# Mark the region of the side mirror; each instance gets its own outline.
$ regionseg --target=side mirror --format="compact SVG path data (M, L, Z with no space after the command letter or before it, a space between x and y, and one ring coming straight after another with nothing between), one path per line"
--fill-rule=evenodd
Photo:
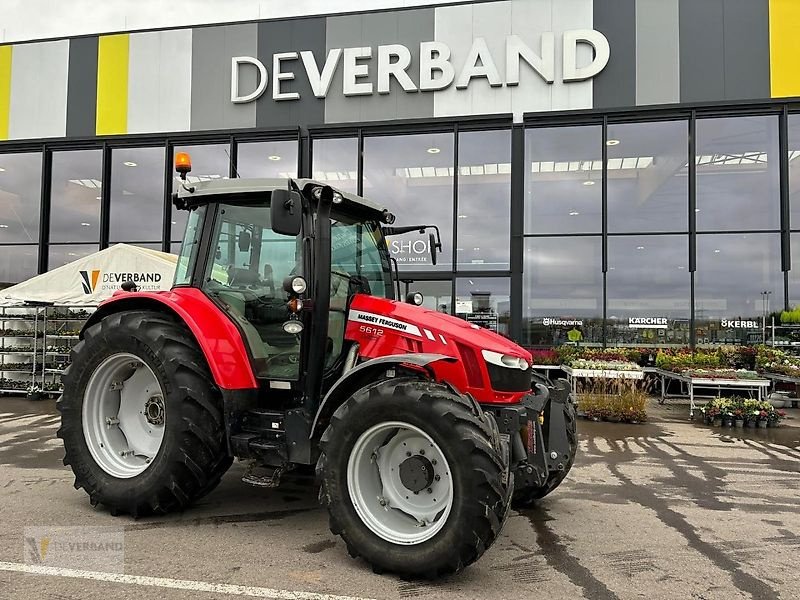
M302 205L300 196L297 192L284 189L277 189L272 191L271 198L271 225L274 232L278 234L290 236L297 236L301 231Z
M432 264L435 265L437 264L437 252L440 248L436 241L435 235L432 231L429 235L429 244L431 255Z
M239 250L245 252L250 249L251 241L251 235L248 231L243 231L239 233L238 240L238 246Z

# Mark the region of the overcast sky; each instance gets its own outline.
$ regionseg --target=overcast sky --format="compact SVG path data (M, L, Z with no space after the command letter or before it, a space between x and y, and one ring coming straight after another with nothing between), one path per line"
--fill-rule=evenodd
M3 0L0 4L0 43L110 32L224 22L230 22L304 15L324 14L430 4L424 0L371 0L367 3L362 0L234 0L108 0L101 2L94 0ZM436 0L440 5L457 0Z

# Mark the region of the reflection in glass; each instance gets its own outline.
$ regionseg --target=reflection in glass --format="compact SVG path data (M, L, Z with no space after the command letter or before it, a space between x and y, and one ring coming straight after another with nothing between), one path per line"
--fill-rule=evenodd
M608 125L607 173L608 181L608 226L610 232L688 231L688 123L683 120L645 123L613 124Z
M688 249L689 241L687 235L663 235L659 236L611 236L608 241L607 306L607 345L660 346L678 345L682 346L690 344L690 294L691 280L688 265Z
M487 270L508 269L510 248L511 140L510 130L459 133L459 157L457 234L458 240L456 251L458 270Z
M410 292L421 292L424 297L422 306L429 309L444 313L451 314L452 310L452 290L451 281L402 280L400 287L403 301Z
M0 247L0 289L10 286L30 278L37 274L38 266L38 246L34 245L18 245L14 246L6 246Z
M237 172L240 178L297 178L298 152L298 142L294 140L287 141L270 141L247 143L239 143L237 150Z
M396 226L424 224L434 224L440 227L443 249L438 258L438 265L433 267L427 236L411 233L393 237L388 240L390 252L398 260L400 272L416 270L424 271L449 269L452 264L453 176L454 171L453 134L441 133L399 136L369 137L364 139L364 196L378 204L385 206L397 216Z
M595 346L602 342L603 330L603 279L601 258L602 252L601 237L570 238L563 237L529 238L525 240L523 275L523 339L523 343L532 346L552 346L570 342Z
M358 138L324 138L313 140L312 155L312 176L315 180L326 183L338 189L355 194L357 190L358 150Z
M178 152L189 152L192 162L192 171L187 177L187 183L194 183L219 179L227 179L230 167L229 148L228 144L214 144L210 145L180 146L174 148L173 156ZM171 241L182 241L187 218L187 211L179 210L172 206ZM181 180L177 173L173 173L173 192L176 192Z
M18 242L23 243L38 243L42 165L41 153L22 153L18 154L0 154L0 243Z
M526 147L525 232L558 234L573 233L599 233L602 228L602 126L585 126L527 129L526 134Z
M779 205L778 116L753 116L728 118L698 119L696 127L697 135L697 205L697 231L724 231L770 229L779 229Z
M455 314L469 322L505 335L509 335L510 311L510 283L508 278L458 278L456 282L456 291Z
M162 235L164 192L165 148L121 148L112 150L110 218L109 240L113 242L136 241L144 242L161 240Z
M788 139L789 161L789 185L788 183L790 198L790 227L795 230L800 230L800 114L791 114L788 119Z
M93 150L59 151L52 154L51 202L50 219L50 242L98 242L100 235L100 217L102 178L102 149Z
M698 345L720 343L730 344L760 342L762 334L761 326L763 317L774 309L779 311L783 306L783 278L780 265L780 241L779 234L759 234L697 235L697 271L695 275L695 299L696 341Z
M788 298L790 307L800 306L800 233L790 233L791 262L791 268L788 272ZM779 309L780 305L775 305L773 299L773 305L775 309Z
M92 244L67 245L61 244L51 244L49 248L49 254L48 269L52 270L98 251L100 246Z

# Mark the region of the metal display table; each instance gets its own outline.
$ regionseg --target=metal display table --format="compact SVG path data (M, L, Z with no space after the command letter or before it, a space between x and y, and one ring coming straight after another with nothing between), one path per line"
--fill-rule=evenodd
M723 388L732 390L736 389L751 392L756 391L758 400L762 400L765 392L772 384L770 380L762 378L756 379L742 379L697 377L660 369L654 369L653 372L661 378L661 393L660 404L664 404L668 397L666 393L666 380L668 379L680 382L682 387L685 386L687 393L680 396L671 397L690 397L690 418L693 417L695 406L695 387L716 389L718 397Z
M559 367L565 372L573 394L577 394L577 380L583 378L641 380L644 376L643 370L614 370L576 369L566 366Z
M800 386L800 381L800 377L794 377L787 375L775 373L765 372L760 374L774 383L780 382L792 384L796 386ZM792 407L797 407L798 403L800 403L800 398L790 398L792 397L786 399L791 402ZM796 389L800 390L800 387Z
M535 371L543 375L548 381L552 381L551 376L551 372L556 371L564 371L564 367L561 365L540 365L534 364L531 368Z

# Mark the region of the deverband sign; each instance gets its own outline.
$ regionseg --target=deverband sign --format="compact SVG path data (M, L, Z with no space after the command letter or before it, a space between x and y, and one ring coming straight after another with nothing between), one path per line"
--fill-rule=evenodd
M250 56L234 56L231 60L231 103L249 103L261 97L271 85L273 101L300 100L300 92L283 90L284 83L293 80L303 71L316 98L326 98L340 62L343 96L358 96L390 93L392 79L396 80L406 93L441 91L454 84L457 90L467 89L473 79L484 79L493 87L514 87L520 84L520 72L523 67L531 69L548 85L556 81L556 33L547 31L541 35L539 48L533 48L516 35L506 36L504 57L497 57L491 53L484 37L475 38L464 60L454 65L449 45L438 41L421 42L416 50L419 76L415 82L408 72L412 59L412 49L402 44L389 44L372 47L334 48L328 51L324 64L319 65L312 51L291 51L275 53L271 58L271 71L260 59ZM592 78L604 69L610 58L609 40L600 32L590 29L565 30L561 36L561 81L565 83L584 81ZM258 73L254 89L243 90L240 86L240 69L244 65L255 67ZM578 45L587 45L593 49L593 57L588 64L578 65ZM363 62L377 56L377 76L374 84L370 79L370 65Z

